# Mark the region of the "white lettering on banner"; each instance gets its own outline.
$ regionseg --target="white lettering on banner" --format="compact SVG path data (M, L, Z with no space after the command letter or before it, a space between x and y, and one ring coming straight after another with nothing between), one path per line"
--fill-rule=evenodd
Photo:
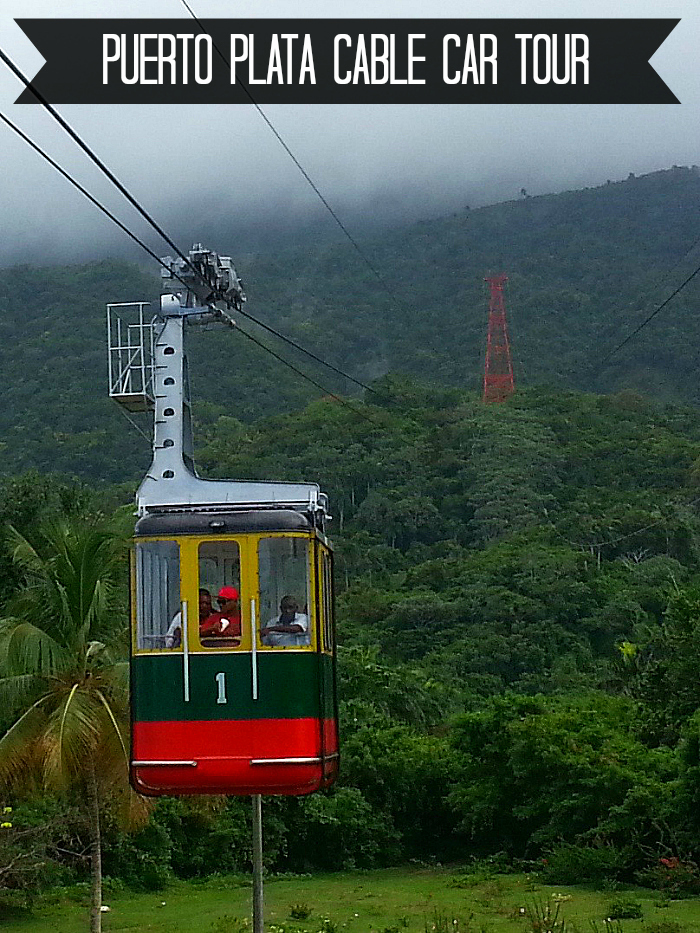
M381 84L402 85L424 85L427 80L416 76L416 66L426 61L425 56L417 55L416 42L425 39L425 34L408 34L406 38L406 70L402 75L398 74L395 34L371 34L367 37L360 33L355 41L349 34L337 34L334 39L334 82L339 85L366 85Z
M250 85L271 85L316 84L314 61L310 34L301 37L297 34L273 34L267 55L258 56L258 63L256 68L255 34L230 34L230 84L236 84L239 66L247 66L247 74L244 80Z
M194 77L197 84L210 84L213 78L212 59L213 45L211 37L206 34L174 34L135 33L127 38L127 34L105 34L102 39L103 84L118 83L129 85L141 85L188 84L190 57L193 63Z
M566 84L589 83L589 43L588 36L584 34L534 34L516 34L515 38L521 42L521 84L526 85L531 78L535 84L542 85L552 83L559 85ZM579 65L581 73L579 82Z
M463 84L484 84L489 83L495 85L497 81L497 37L492 34L479 34L479 49L477 53L474 35L469 33L464 44L464 52L461 70L457 71L450 71L449 60L452 46L456 52L462 46L462 37L456 34L446 34L443 39L443 82L450 85ZM486 68L488 64L492 69L488 80L486 76Z

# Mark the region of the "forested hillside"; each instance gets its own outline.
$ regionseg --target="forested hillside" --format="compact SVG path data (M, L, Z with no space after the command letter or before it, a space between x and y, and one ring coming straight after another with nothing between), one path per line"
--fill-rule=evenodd
M629 391L607 396L537 390L521 391L503 405L486 407L466 393L389 377L378 382L372 399L351 410L330 399L247 425L227 414L211 422L202 437L200 461L213 476L316 478L331 496L337 566L342 773L335 790L308 798L266 801L266 851L270 867L295 871L389 864L412 858L448 860L498 854L499 865L524 858L554 882L640 880L676 893L699 891L700 826L697 816L700 734L700 489L700 416L694 409L656 405ZM245 868L249 857L246 801L162 800L141 832L129 837L108 820L105 871L134 887L156 888L170 879ZM46 517L108 514L127 495L124 487L100 492L26 474L2 483L0 517L38 543ZM69 796L64 802L12 800L17 827L45 826L36 884L81 877L82 826ZM23 586L23 574L5 547L0 568L4 602ZM126 570L114 616L125 620L112 634L117 646L125 641ZM10 858L12 837L6 835L0 858Z
M229 241L210 245L233 254L248 290L250 312L366 382L391 372L478 391L485 339L487 298L483 277L504 270L510 277L507 296L517 380L522 387L543 384L605 392L629 388L658 398L695 402L700 398L695 372L700 335L693 282L643 332L601 368L599 360L697 265L697 218L700 205L700 176L695 169L677 168L592 189L521 199L391 230L360 245L383 279L383 285L345 240L333 246L303 239L273 255L247 255L232 223ZM5 403L0 412L4 474L34 466L103 481L135 480L147 465L148 453L141 439L106 399L105 302L154 298L158 289L157 269L147 273L120 263L105 262L76 268L38 269L29 265L0 272L0 359ZM243 337L217 330L190 335L195 414L204 426L223 413L247 422L280 410L295 410L317 392ZM331 391L345 393L357 390L334 374L313 368L310 373ZM279 345L274 347L304 369L310 362Z
M380 644L384 655L395 661L421 662L439 677L478 697L513 688L527 692L607 682L618 645L651 620L660 625L672 587L683 585L696 573L699 541L700 415L690 408L660 408L629 392L605 397L533 390L520 392L504 405L487 407L458 390L427 389L397 379L377 383L377 396L357 414L328 399L315 402L302 412L273 418L248 427L225 415L209 428L200 460L210 475L298 480L314 475L331 497L338 557L337 577L345 589L342 635L349 643Z
M700 180L696 170L677 169L600 188L502 204L395 231L365 246L391 285L391 300L343 245L246 258L242 268L254 312L372 385L349 406L308 386L235 332L214 330L190 335L199 467L204 475L245 479L316 480L329 495L336 555L342 772L337 787L309 798L266 801L266 856L270 868L295 871L480 857L539 870L553 883L642 881L671 895L700 892L700 422L694 374L698 330L692 285L601 373L595 365L625 332L612 327L692 269ZM124 264L102 263L77 269L12 269L0 275L0 367L3 373L0 577L0 733L23 711L7 670L30 655L10 652L8 636L24 623L16 614L36 596L36 567L64 566L46 547L57 528L89 526L103 542L116 527L126 540L133 518L128 504L150 458L147 444L106 400L103 302L154 297L158 279ZM122 831L117 792L105 803L105 872L119 883L154 890L170 880L246 868L250 858L247 801L161 799L136 835ZM0 804L14 808L0 835L0 897L17 890L30 900L38 889L85 877L86 830L75 786L58 798L42 793L37 779ZM519 390L502 405L485 406L477 396L487 307L483 275L506 270ZM124 560L102 595L110 629L98 646L119 659L127 654L128 582ZM351 394L332 374L313 371L334 393ZM43 605L34 599L34 619L46 623Z

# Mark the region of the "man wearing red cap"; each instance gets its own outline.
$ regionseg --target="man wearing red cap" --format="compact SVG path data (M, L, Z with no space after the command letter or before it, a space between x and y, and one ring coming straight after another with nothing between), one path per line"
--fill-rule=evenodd
M227 644L236 645L240 643L241 627L241 620L238 590L232 586L224 586L219 591L217 599L220 608L219 612L210 614L200 625L200 638L204 644L204 639L227 639Z

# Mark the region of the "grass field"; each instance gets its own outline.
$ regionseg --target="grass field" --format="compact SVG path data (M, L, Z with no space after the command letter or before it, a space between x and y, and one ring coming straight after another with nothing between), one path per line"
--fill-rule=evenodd
M552 922L537 923L532 913L559 904L559 921L564 920L566 933L696 933L700 933L700 899L664 902L658 893L638 888L603 892L583 888L544 886L528 875L467 875L458 870L415 868L280 878L265 882L266 931L344 933L424 933L428 931L463 933L550 933ZM148 931L152 933L226 933L246 929L233 921L247 917L250 910L250 887L243 878L220 878L202 884L178 883L157 894L120 893L104 899L111 909L104 916L104 931ZM27 916L1 922L6 933L82 933L86 928L86 908L75 896L58 892ZM642 905L643 918L606 924L612 900L623 897ZM307 919L290 919L294 907L296 913L311 911ZM553 933L565 933L559 922Z

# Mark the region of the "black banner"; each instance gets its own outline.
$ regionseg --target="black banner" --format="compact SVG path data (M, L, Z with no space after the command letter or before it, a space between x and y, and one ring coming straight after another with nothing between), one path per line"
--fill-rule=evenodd
M192 19L20 19L16 21L47 61L33 80L37 90L52 103L250 103L341 103L440 104L444 103L519 104L544 103L608 104L679 103L648 61L679 21L675 19L418 19L210 19L202 21L203 33ZM37 102L31 91L25 89L16 102Z

